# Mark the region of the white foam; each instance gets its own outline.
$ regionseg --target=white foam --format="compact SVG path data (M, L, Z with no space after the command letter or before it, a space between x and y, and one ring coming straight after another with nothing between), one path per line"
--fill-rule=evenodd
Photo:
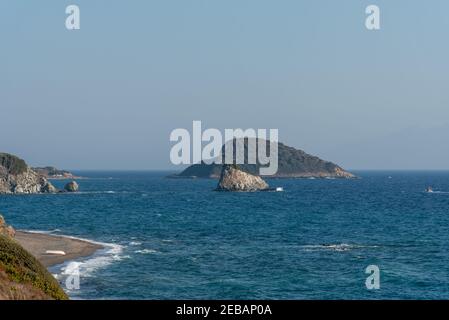
M153 249L144 249L142 250L138 250L134 251L135 253L146 254L150 254L159 253L159 252Z
M64 195L81 195L98 194L110 194L123 193L127 193L125 192L120 192L114 191L108 190L110 191L86 191L68 192L61 193Z
M59 229L55 229L50 231L40 230L24 230L22 231L28 233L41 234L52 234L57 232L61 232L61 230Z
M74 274L78 271L81 264L81 262L78 262L74 261L68 263L63 267L61 267L61 271L60 275L72 275ZM59 276L58 274L57 276Z
M371 246L350 244L343 243L339 244L330 244L310 245L309 245L300 246L308 251L327 250L340 252L354 250L352 249L371 248L377 248L378 246L373 245Z
M56 278L65 277L71 275L75 273L80 275L81 278L86 277L91 277L94 273L100 269L104 268L114 262L122 260L125 257L121 255L123 251L123 246L112 244L103 244L105 247L105 249L100 249L93 255L84 260L82 259L72 261L68 261L58 266L53 267L58 269Z
M103 268L109 265L115 261L119 261L122 259L121 254L123 250L123 247L118 245L111 245L108 249L102 250L105 251L95 256L80 264L80 275L85 276L89 276L95 271L100 268Z
M102 191L83 191L71 192L53 193L48 195L65 195L69 196L82 195L104 194L135 194L140 192L128 191L119 191L109 190L106 190Z
M138 246L142 244L142 242L135 241L131 241L129 244L132 246Z
M98 269L105 267L116 261L119 261L125 258L122 254L125 247L117 244L100 242L78 237L63 235L57 235L59 236L71 239L78 240L102 246L103 248L98 250L92 255L86 258L81 258L71 261L67 261L62 264L51 267L54 272L56 269L56 278L59 278L60 275L65 276L72 274L74 270L79 270L80 277L89 277ZM26 231L32 233L50 234L52 231L41 231L35 230L33 231Z

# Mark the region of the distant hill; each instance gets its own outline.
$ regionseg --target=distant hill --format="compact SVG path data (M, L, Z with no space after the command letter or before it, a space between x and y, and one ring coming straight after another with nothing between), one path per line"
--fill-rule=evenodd
M70 172L65 170L61 170L51 166L47 166L49 167L33 167L32 170L48 179L74 179L79 178Z
M355 175L345 170L332 162L326 161L295 148L278 143L278 170L276 174L268 177L279 178L355 178ZM203 163L190 166L179 174L170 176L173 178L219 178L222 170L222 164L208 164ZM261 164L249 165L251 164L239 164L240 169L251 174L258 175ZM247 152L247 144L245 141L245 152Z

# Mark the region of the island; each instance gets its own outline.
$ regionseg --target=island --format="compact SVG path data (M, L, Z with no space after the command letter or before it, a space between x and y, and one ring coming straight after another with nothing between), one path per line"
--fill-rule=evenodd
M278 146L278 170L276 174L268 177L273 178L324 178L347 179L354 179L356 176L337 165L329 161L323 160L318 157L309 154L301 150L279 143ZM207 164L203 162L196 164L190 166L180 173L169 176L171 178L206 178L219 179L221 175L223 166L222 164ZM260 164L239 164L240 170L255 175L259 175ZM245 140L244 145L246 153L247 151L247 141ZM225 156L224 147L222 149L223 157Z
M77 179L85 179L82 177L77 176L71 172L70 171L57 169L57 168L52 166L48 166L46 167L32 167L32 170L37 173L43 176L47 179L52 180L58 180Z

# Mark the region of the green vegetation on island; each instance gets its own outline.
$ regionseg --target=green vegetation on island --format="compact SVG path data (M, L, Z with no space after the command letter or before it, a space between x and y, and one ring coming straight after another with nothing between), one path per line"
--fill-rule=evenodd
M277 178L340 178L347 179L356 178L356 176L337 165L329 161L323 160L318 157L309 154L301 150L279 143L278 146L278 170L276 174L268 177ZM170 176L172 178L220 178L223 166L222 164L208 164L203 163L191 165L179 174ZM239 169L253 175L259 175L259 170L262 165L258 163L256 164L239 164ZM248 153L248 144L246 138L244 144L245 160ZM222 157L225 158L224 145L222 151ZM269 150L269 144L267 141L267 150ZM234 150L234 162L235 160L235 148Z
M13 175L18 175L26 172L27 168L28 168L26 162L16 156L10 154L4 153L0 153L0 167L2 167L8 172Z

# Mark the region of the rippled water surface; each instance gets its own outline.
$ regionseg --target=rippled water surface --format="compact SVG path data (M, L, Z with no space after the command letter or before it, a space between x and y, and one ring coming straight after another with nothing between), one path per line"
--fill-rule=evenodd
M104 243L106 248L92 257L52 268L52 272L62 279L74 268L79 268L81 275L80 290L68 291L72 298L177 299L310 299L449 298L449 172L357 172L361 180L268 180L272 187L284 187L284 192L240 193L213 193L217 181L167 179L165 172L77 172L92 179L80 180L81 192L77 194L14 196L0 196L0 210L16 228L74 236ZM381 273L381 289L373 291L365 288L365 267L373 264L379 266ZM430 194L423 191L430 185L437 191ZM64 182L55 181L60 188Z

